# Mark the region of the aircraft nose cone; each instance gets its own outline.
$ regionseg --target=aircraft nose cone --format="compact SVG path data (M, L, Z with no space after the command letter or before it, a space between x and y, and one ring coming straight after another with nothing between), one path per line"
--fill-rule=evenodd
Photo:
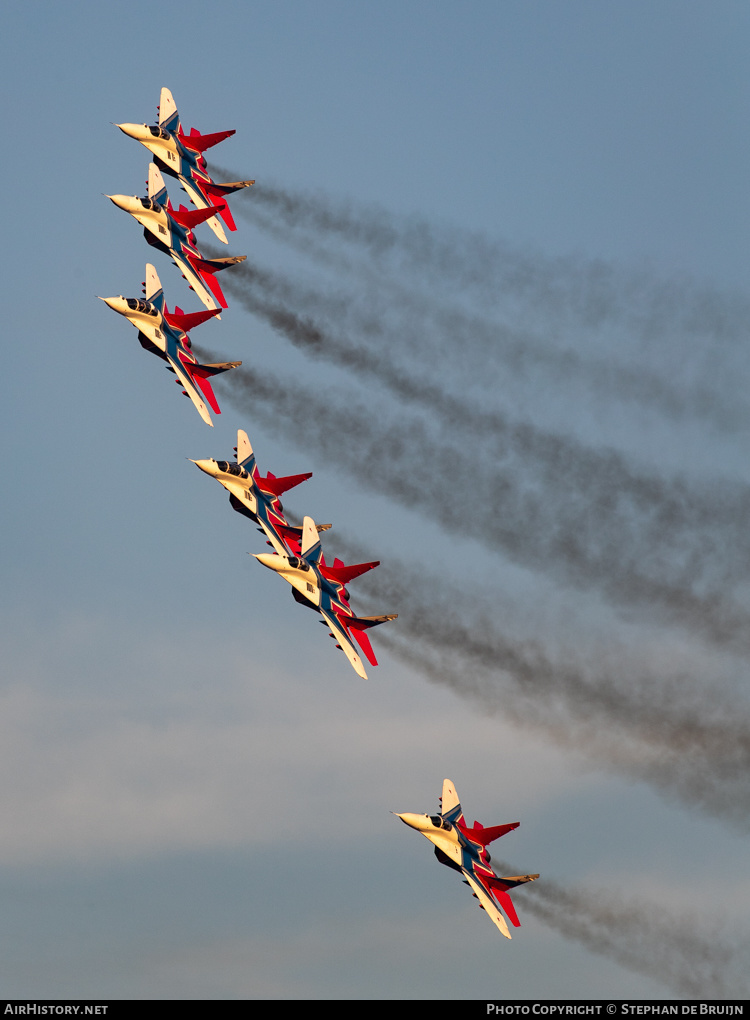
M134 214L139 211L143 212L139 199L135 196L121 195L106 195L116 206L124 211Z
M425 816L414 813L398 813L394 812L402 821L410 827L420 830L424 828Z
M274 571L278 571L279 567L283 565L285 561L279 556L275 554L254 554L254 556L261 564Z
M143 135L144 127L145 126L132 123L126 123L115 125L128 136L138 139Z
M217 467L216 462L211 459L203 459L201 460L192 460L192 462L204 472L212 476L216 476Z
M103 301L112 309L122 314L126 305L125 299L120 296L116 297L111 297L109 298L103 297L99 299Z

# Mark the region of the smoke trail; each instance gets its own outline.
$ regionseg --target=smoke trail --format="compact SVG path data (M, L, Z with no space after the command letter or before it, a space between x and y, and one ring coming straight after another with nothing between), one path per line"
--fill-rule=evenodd
M402 620L401 610L398 629L377 635L375 642L433 683L438 683L481 705L483 713L498 714L514 725L538 732L565 750L581 754L606 767L607 771L644 782L668 800L708 815L743 833L750 829L750 783L747 778L750 753L747 736L748 710L726 704L719 708L693 687L686 692L676 677L663 682L645 675L632 677L636 690L627 691L627 676L616 677L603 671L595 678L587 667L553 663L534 644L496 635L486 642L476 639L476 628L446 626L449 635L458 639L455 647L447 648L432 629L422 634ZM462 644L459 630L464 629L467 640ZM495 663L481 661L493 654Z
M558 654L554 662L540 641L517 637L499 628L470 594L452 585L450 595L441 596L444 587L439 578L398 565L367 574L357 595L371 613L399 609L398 624L375 633L375 640L426 678L480 704L485 712L497 713L514 724L540 731L563 747L585 753L616 771L648 783L664 795L746 831L750 826L750 706L738 699L729 700L713 688L709 697L704 687L687 675L657 675L614 655L614 665L604 663L600 655L590 664L582 654ZM369 555L337 536L337 552L357 562Z
M600 331L608 323L620 324L646 342L669 333L733 346L750 316L750 303L745 296L698 284L689 277L657 281L649 271L627 271L605 261L574 256L550 257L536 251L522 249L483 234L448 226L440 226L417 217L399 217L378 206L331 198L320 192L293 191L281 186L258 186L236 206L239 214L252 221L257 207L267 211L286 231L288 237L296 233L334 239L359 249L396 275L416 274L431 283L436 279L452 284L493 307L516 299L546 318Z
M476 599L453 583L447 596L440 578L402 564L382 566L358 582L357 602L373 615L399 608L398 624L374 632L374 641L429 680L481 705L483 712L500 715L513 724L541 732L563 748L585 754L614 772L645 782L668 799L702 811L742 832L750 829L750 706L738 699L728 700L713 686L710 696L691 676L657 674L624 660L621 653L609 657L613 665L597 655L592 666L579 651L575 657L562 654L554 662L540 641L516 637L488 617ZM337 532L336 552L350 562L362 562L373 557Z
M746 998L750 992L746 965L750 948L746 938L727 939L725 925L692 916L679 916L655 904L649 908L606 893L567 888L543 878L523 888L522 911L531 913L553 929L581 943L589 950L613 960L624 967L662 982L678 994L703 999ZM494 861L497 873L513 875L521 873L508 863Z
M609 672L552 661L538 643L511 639L479 619L466 624L440 613L444 606L426 599L418 605L410 582L396 572L409 590L406 612L388 584L388 608L403 614L385 642L434 681L446 683L524 725L540 728L568 747L581 744L615 768L644 779L670 795L746 828L750 753L746 710L716 703L681 677L660 681L646 673ZM531 306L544 326L557 317L589 329L624 325L644 342L667 333L732 344L747 316L743 301L695 289L689 280L657 285L643 273L627 276L603 263L544 259L474 237L416 224L350 208L346 215L312 196L308 205L280 189L258 189L263 206L288 235L319 232L370 253L386 273L449 277L491 307L508 300ZM647 555L660 560L643 586L642 565L626 558L625 583L612 599L620 605L659 605L673 618L701 627L716 641L743 640L748 622L719 590L724 581L747 576L739 516L745 513L743 490L730 485L716 500L701 492L696 510L697 487L650 478L675 498L662 517L654 494L624 459L613 453L612 484L595 491L594 508L603 515L617 489L620 468L634 476L625 487L627 507L617 507L624 536L602 534L602 550L620 562L623 536L638 559L648 536ZM329 406L266 376L246 379L232 398L239 406L354 472L360 463L360 480L382 489L389 456L402 481L385 486L398 501L438 511L434 489L421 502L415 492L424 482L424 464L440 473L443 487L483 499L487 486L471 484L471 466L482 475L482 461L451 474L465 452L445 448L419 423L393 417L390 428L341 398ZM683 994L720 997L747 990L742 976L732 987L731 970L739 961L736 947L690 935L690 922L658 912L658 921L643 910L599 895L571 893L547 881L531 886L523 905L552 927L632 969L656 977ZM351 370L376 378L374 361L325 333L354 321L350 298L285 292L267 273L248 298L253 311L318 355L350 360ZM545 510L533 501L535 486L557 484L571 501L598 479L577 478L560 446L547 449L547 467L515 484L510 464L492 474L500 493L497 516L527 500L532 545ZM737 422L739 413L726 414L709 386L684 396L656 376L618 366L610 392L631 372L626 385L633 398L675 417L699 413L726 427ZM545 348L542 340L508 329L505 350L508 363L560 366L598 386L607 381L608 366ZM606 584L575 540L587 529L580 519L586 500L564 525L558 574L581 585ZM424 408L434 396L454 400L425 384L407 395L401 382L380 370L380 382ZM472 331L484 343L481 322L457 308L428 313ZM457 401L439 408L467 431L478 423L474 412ZM360 335L390 336L362 303L357 328ZM510 446L514 430L528 428L534 441L568 442L506 419ZM511 529L497 545L514 559L514 543L527 550ZM469 522L475 538L493 525L485 515ZM551 546L545 546L523 563L541 567ZM671 515L684 532L677 540L667 535ZM326 329L297 313L314 309ZM373 446L391 442L394 447L375 457ZM415 428L418 438L398 434L402 426ZM523 458L520 445L500 456ZM719 553L718 573L710 569L712 553ZM715 549L700 549L701 531ZM304 413L294 415L293 404L303 398ZM665 567L670 584L656 589ZM422 575L418 590L424 592L432 583ZM740 557L730 562L736 536ZM448 527L460 526L449 516L441 521ZM487 343L494 324L485 321ZM417 339L417 352L431 346Z
M379 612L398 609L401 615L390 636L378 633L377 642L391 645L399 657L433 681L449 685L461 695L480 700L485 708L502 712L513 722L542 730L564 747L580 749L618 771L645 781L668 796L746 830L750 816L750 716L742 704L726 704L715 691L709 697L684 675L664 680L622 665L619 672L553 662L536 642L514 640L498 632L496 625L475 612L469 624L458 619L456 607L470 605L466 595L451 588L451 598L441 601L433 594L443 588L436 578L410 574L402 568L389 576L382 567L373 583L384 604L372 607ZM239 381L249 388L242 401L252 395L251 410L272 426L281 424L289 436L316 446L328 436L333 447L353 451L347 463L375 479L379 489L386 487L382 472L375 472L361 448L355 419L347 421L345 440L341 437L340 414L311 402L310 396L266 375L259 379L246 372ZM418 464L399 466L399 470L418 472Z
M343 296L304 288L279 275L245 265L229 279L226 289L245 303L249 310L270 320L290 312L304 316L312 314L348 336L353 332L377 344L384 352L404 354L419 364L421 373L436 356L453 361L453 372L467 382L497 385L504 374L524 381L535 374L556 388L584 384L589 398L610 407L612 401L633 403L655 410L671 420L701 420L722 431L744 428L750 415L746 394L731 387L735 377L730 373L720 386L709 384L717 372L714 350L695 378L675 385L674 376L686 368L685 351L668 365L669 379L648 370L642 357L634 368L615 359L611 350L604 359L594 350L585 356L560 343L558 321L544 323L545 339L533 334L526 324L530 317L525 313L523 329L465 312L455 303L446 307L443 295L426 297L388 276L374 280L371 268L361 268ZM351 276L353 263L343 258L337 270L335 288L340 289L344 275ZM288 231L279 232L281 240L289 241ZM321 263L320 253L314 252L315 264ZM209 246L208 254L221 254ZM273 223L264 223L265 228L273 230Z
M719 493L714 482L704 489L680 479L668 482L639 471L615 450L594 450L573 439L544 431L529 423L513 422L501 412L481 410L467 401L455 397L438 386L409 376L400 365L385 359L370 348L356 347L325 330L310 318L288 310L288 302L295 289L287 280L251 266L243 266L227 286L251 312L261 316L299 348L314 357L324 358L385 386L391 393L425 409L452 431L462 429L473 442L495 440L495 454L509 452L534 464L544 485L554 484L575 493L587 490L587 501L597 508L621 500L629 505L620 511L667 519L672 530L718 527L724 535L727 528L735 528L750 508L750 491L745 487L724 482ZM279 299L282 303L255 296L247 289L248 282ZM745 530L744 523L730 538L734 548ZM297 294L297 304L314 302L309 294ZM618 512L617 507L607 506L607 516Z
M585 359L573 350L545 343L527 331L468 315L457 308L442 308L434 298L424 299L389 279L372 296L355 283L345 297L305 288L276 272L269 272L246 262L228 279L225 290L310 355L340 361L357 356L362 350L349 339L353 331L365 339L370 351L374 340L380 354L407 356L418 364L421 376L425 374L425 359L434 358L439 347L441 360L460 350L454 367L470 380L496 383L500 368L522 379L541 367L558 388L585 375L590 391L600 399L629 400L659 411L671 419L701 418L724 430L744 425L750 409L743 399L734 407L700 382L684 392L642 367L635 369L590 355ZM400 313L394 325L387 321L395 306ZM220 255L218 249L210 248L209 254Z
M676 481L634 476L616 453L601 454L540 433L526 424L507 429L507 441L482 454L435 437L422 419L394 416L385 422L347 399L328 394L326 399L286 381L240 369L224 377L223 386L230 399L242 412L249 412L357 478L360 484L384 493L406 507L424 509L446 529L463 533L490 547L500 549L512 562L551 574L559 581L583 589L596 588L615 606L659 611L664 620L685 626L718 644L747 648L750 632L747 612L732 603L726 592L731 584L748 577L749 548L745 525L750 507L750 498L743 488L717 483L709 494ZM341 442L342 422L346 423L346 442Z

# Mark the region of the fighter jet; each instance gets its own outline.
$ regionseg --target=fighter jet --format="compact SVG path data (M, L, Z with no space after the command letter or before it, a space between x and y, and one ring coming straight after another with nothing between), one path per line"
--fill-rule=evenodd
M462 874L481 906L504 935L511 938L506 921L497 905L501 906L514 926L519 927L520 923L507 890L539 878L538 874L507 877L497 877L490 864L491 858L487 849L488 844L519 826L519 822L484 828L477 820L472 828L468 828L454 786L450 780L444 779L441 801L441 813L433 816L409 813L396 814L407 825L419 831L435 845L434 854L440 862Z
M331 634L359 676L368 679L353 639L354 638L372 666L378 664L365 630L379 624L395 619L398 614L364 617L355 616L349 604L349 594L345 586L350 580L378 566L378 561L347 566L336 558L332 567L326 565L322 554L319 536L315 523L309 516L303 520L301 549L299 555L285 554L266 554L254 555L259 562L278 573L292 586L292 594L296 601L320 613Z
M301 550L302 529L288 524L279 496L311 477L312 472L279 478L271 473L264 477L260 475L253 450L247 435L243 430L238 430L236 462L219 461L208 459L193 461L202 471L219 481L229 492L230 503L235 510L249 518L258 525L268 542L280 556L299 555ZM317 525L317 531L327 530L331 525Z
M189 397L206 423L213 425L203 397L217 414L221 413L209 381L210 377L239 366L241 361L201 365L191 350L191 343L187 336L189 330L217 314L215 310L185 314L177 307L170 313L167 308L158 274L152 264L146 264L145 299L119 297L101 298L110 308L123 315L138 329L138 338L142 347L167 362L167 368L176 375L185 395Z
M153 153L156 165L163 171L178 179L192 201L199 210L214 206L231 231L237 230L226 200L226 195L253 185L255 180L238 181L224 184L214 182L207 170L204 151L234 134L234 129L203 136L192 127L189 135L184 134L174 100L170 91L162 87L159 108L159 123L155 127L144 124L125 123L116 125L127 135L139 141ZM224 230L216 215L212 214L205 222L223 243L228 243Z
M217 208L189 210L182 206L177 210L173 209L169 200L161 173L153 163L149 165L148 196L141 198L136 196L114 195L107 196L115 205L131 214L144 228L144 237L151 246L169 254L199 299L207 309L219 311L228 306L214 274L230 266L244 261L247 256L237 256L206 260L195 246L194 227L207 219Z

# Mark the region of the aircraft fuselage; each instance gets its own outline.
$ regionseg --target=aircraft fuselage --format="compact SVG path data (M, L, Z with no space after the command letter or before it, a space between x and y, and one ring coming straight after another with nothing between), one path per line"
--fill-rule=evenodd
M129 213L143 226L149 244L169 254L201 302L210 310L219 310L220 306L203 282L200 275L191 264L189 256L199 259L203 258L190 240L191 232L175 221L163 206L148 197L140 198L136 196L114 195L108 197L120 208Z
M201 154L188 149L182 144L174 133L156 125L136 124L117 124L125 134L139 141L154 155L165 164L167 171L179 176L190 177L197 169L205 176L200 166Z
M160 351L166 353L172 339L175 346L182 346L182 337L177 337L165 321L161 312L151 303L142 299L118 297L103 299L108 306L125 317Z
M420 832L442 852L447 857L461 866L463 858L464 839L456 827L439 816L433 816L411 813L403 813L398 815L406 824Z
M255 557L261 564L278 573L298 592L303 596L306 601L316 608L321 607L321 583L325 580L319 576L312 566L300 557L275 554L257 554Z

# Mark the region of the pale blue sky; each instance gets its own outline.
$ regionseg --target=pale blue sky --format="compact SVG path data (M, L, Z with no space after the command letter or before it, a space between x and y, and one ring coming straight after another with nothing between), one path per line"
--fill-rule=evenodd
M400 341L383 342L381 356L464 400L599 450L607 445L664 480L684 471L691 485L747 482L747 270L750 254L747 44L750 14L745 3L320 3L10 4L5 15L2 185L6 197L3 593L0 608L3 655L0 720L0 879L6 940L1 983L7 997L198 998L668 998L684 987L677 953L658 979L641 963L628 968L547 927L527 909L531 889L514 896L523 927L506 943L457 880L389 811L434 811L444 776L453 778L471 821L523 823L492 855L593 895L608 891L659 916L671 912L708 938L714 920L740 926L750 897L745 818L737 828L633 775L638 766L595 717L568 746L546 726L514 724L517 693L500 678L484 701L458 696L405 666L372 635L381 663L362 684L275 577L248 558L263 541L186 458L228 457L240 426L248 431L263 471L315 474L285 500L292 509L335 524L324 545L335 556L337 535L360 542L369 557L428 571L477 629L537 640L551 657L671 679L678 704L709 719L719 703L746 714L747 658L586 586L439 526L427 509L390 500L385 485L362 486L300 428L295 434L222 401L223 413L212 432L96 295L138 294L145 261L155 260L170 305L198 308L181 279L102 193L143 193L148 154L110 122L154 120L160 87L170 87L187 128L238 131L208 158L262 184L318 191L356 211L382 207L394 223L425 221L456 246L456 266L395 265L327 236L308 236L306 255L292 226L271 237L240 215L228 249L385 318ZM222 321L195 330L194 341L322 395L334 383L375 423L423 411L323 362L313 362L231 299ZM460 282L460 261L474 242L503 249L550 281L550 292L476 291ZM457 327L454 341L425 307L476 314L485 328L527 330L542 354L516 367ZM615 292L612 318L587 318L575 303L598 272ZM449 499L472 505L474 487L454 484L460 465L436 451L433 467ZM489 454L458 433L455 441L481 492ZM708 530L701 554L731 561L719 524ZM747 577L738 552L733 605L746 605ZM387 603L366 611L398 611L407 625L410 605ZM340 443L354 428L342 401ZM581 492L581 534L588 526L586 490ZM671 412L652 394L668 389Z

